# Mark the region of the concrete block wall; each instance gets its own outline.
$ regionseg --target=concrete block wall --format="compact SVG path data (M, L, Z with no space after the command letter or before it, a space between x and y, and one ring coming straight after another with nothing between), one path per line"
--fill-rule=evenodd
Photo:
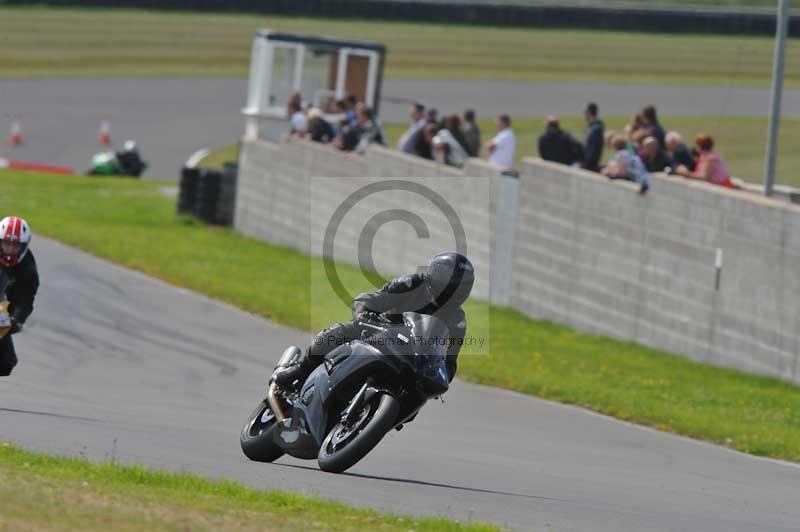
M496 266L510 279L511 237L496 238L495 195L502 193L507 203L508 187L516 186L516 179L501 176L497 170L481 161L472 160L463 171L379 147L372 147L366 155L346 154L318 144L300 141L278 144L267 141L248 141L241 144L239 186L237 191L235 225L242 233L273 243L290 246L310 255L322 256L326 230L334 214L352 192L366 185L395 178L420 184L439 195L453 209L466 234L467 251L478 272L490 273ZM334 242L334 255L337 260L359 265L359 256L374 257L374 265L380 273L396 275L416 271L436 252L457 247L450 222L436 205L404 189L381 192L376 203L366 199L355 204L339 225ZM366 222L379 212L387 210L408 210L417 214L425 223L428 234L419 237L413 227L404 222L391 222L381 227L369 250L360 238ZM478 275L474 292L480 297L508 304L509 289L494 297L490 292L494 275ZM505 261L499 261L493 249L497 241L506 247ZM512 226L506 217L503 222L507 228Z
M640 197L637 185L534 159L523 160L519 179L502 176L484 162L473 159L461 171L375 146L364 156L343 153L309 142L274 143L256 140L242 145L235 225L243 233L315 255L322 254L323 235L334 211L352 191L363 185L401 177L430 188L455 208L468 237L468 251L479 272L475 295L501 305L509 305L529 315L562 323L583 331L613 336L688 356L696 360L774 376L800 383L800 206L677 178L654 176L651 192ZM382 226L369 251L359 239L366 222L375 212L408 206L408 192L382 193L380 206L360 201L342 221L335 240L335 258L357 264L360 252L374 257L377 270L388 275L415 271L432 252L455 247L451 227L433 205L417 201L413 210L428 222L429 236L421 239L407 222L390 222ZM718 288L715 263L718 249L724 258Z
M673 177L655 176L651 192L640 197L634 184L610 181L598 175L528 158L521 166L517 231L514 244L512 305L530 315L564 323L584 331L610 335L689 356L696 360L800 382L798 367L800 323L800 208L794 205ZM719 290L716 285L716 250L723 252Z

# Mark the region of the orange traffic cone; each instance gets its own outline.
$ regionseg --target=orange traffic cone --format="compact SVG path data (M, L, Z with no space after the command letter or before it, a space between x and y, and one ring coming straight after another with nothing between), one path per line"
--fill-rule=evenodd
M12 123L9 136L9 143L13 146L17 146L22 144L22 133L21 122L19 118L16 118Z
M106 145L110 144L111 139L110 138L110 122L108 119L104 119L101 123L99 128L98 139L99 143Z

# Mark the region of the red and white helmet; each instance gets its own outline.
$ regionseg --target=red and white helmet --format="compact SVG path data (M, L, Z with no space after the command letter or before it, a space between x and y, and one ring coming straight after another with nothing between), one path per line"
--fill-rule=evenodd
M15 266L18 262L22 260L27 252L31 237L31 231L26 221L21 218L12 216L1 219L0 223L0 245L7 242L19 244L14 254L7 254L5 246L0 251L0 266L7 267Z

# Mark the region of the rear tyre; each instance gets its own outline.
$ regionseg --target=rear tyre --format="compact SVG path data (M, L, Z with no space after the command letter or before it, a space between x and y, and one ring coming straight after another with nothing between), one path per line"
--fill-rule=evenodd
M265 401L261 401L245 423L240 436L240 442L243 453L251 460L262 462L272 462L286 453L274 442L273 435L277 427L277 421L269 406Z
M395 425L400 411L400 402L393 396L387 393L377 394L362 406L361 411L356 417L356 421L349 428L340 422L336 424L326 437L321 446L318 456L319 467L324 471L338 473L346 470L354 465L370 452Z

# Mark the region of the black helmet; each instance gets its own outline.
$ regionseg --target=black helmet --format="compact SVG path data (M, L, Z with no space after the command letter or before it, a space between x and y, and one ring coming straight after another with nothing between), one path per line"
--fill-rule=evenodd
M474 283L474 267L467 257L457 252L445 252L435 255L430 261L427 268L427 278L437 305L441 307L447 305L462 305L469 296Z

